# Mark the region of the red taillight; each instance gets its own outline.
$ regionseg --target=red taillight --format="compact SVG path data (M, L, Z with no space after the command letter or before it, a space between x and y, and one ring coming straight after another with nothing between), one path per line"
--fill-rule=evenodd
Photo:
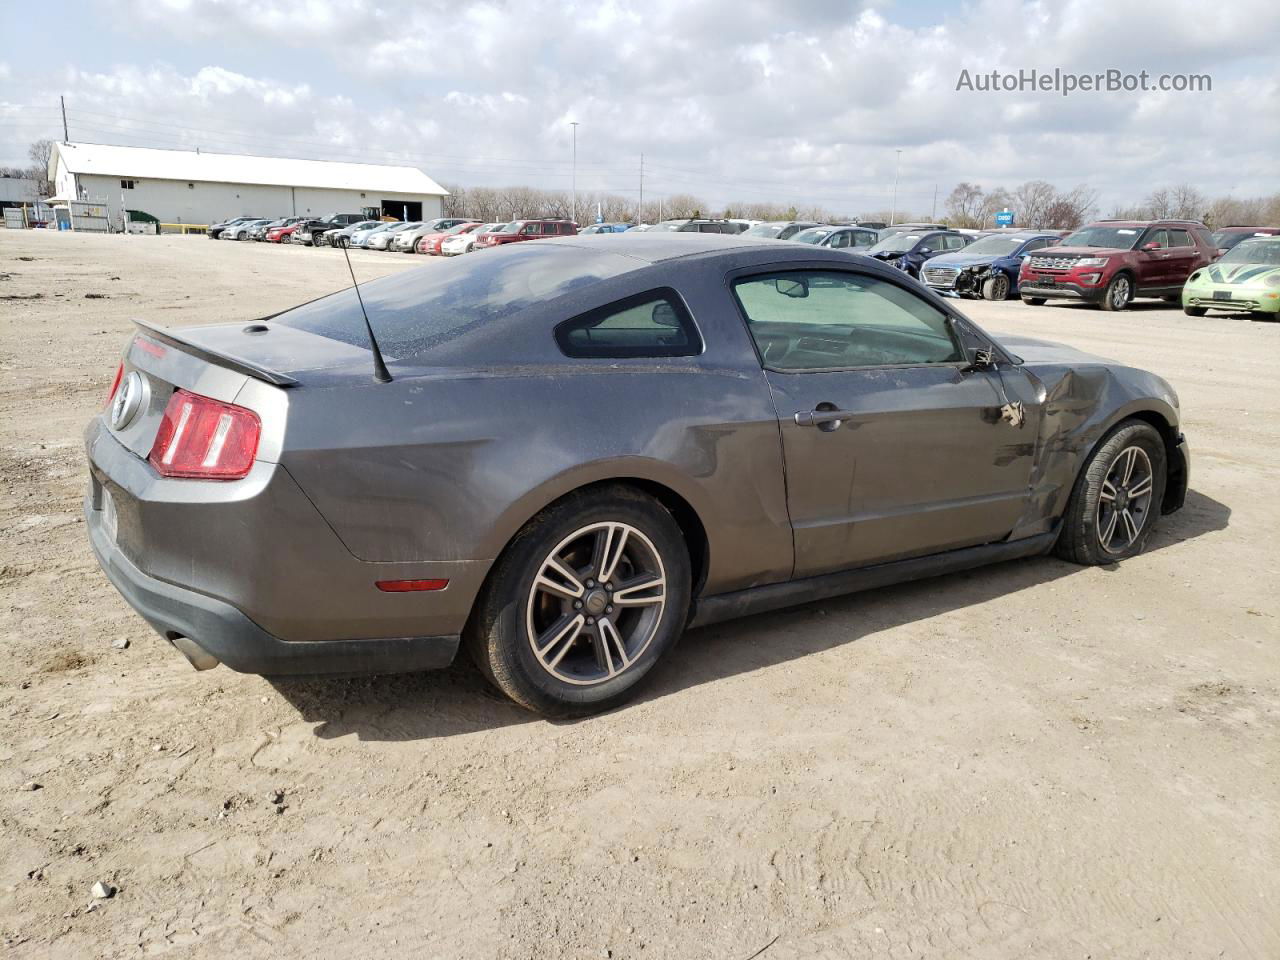
M252 410L218 401L179 389L170 398L148 459L152 466L163 476L220 480L238 479L246 476L252 467L260 438L261 426L259 417Z
M117 368L107 397L103 408L109 407L120 386L123 375L123 362Z

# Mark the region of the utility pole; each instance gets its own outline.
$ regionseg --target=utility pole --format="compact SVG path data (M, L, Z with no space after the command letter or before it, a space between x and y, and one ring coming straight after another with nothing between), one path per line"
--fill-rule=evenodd
M640 158L639 201L637 211L637 224L643 223L643 200L644 178L644 156L642 152Z
M573 120L570 124L572 128L572 179L571 177L572 212L571 219L577 223L576 210L576 129L579 123Z
M897 148L896 153L895 173L891 211L891 218L890 225L896 224L896 207L900 167L900 162L902 150Z
M65 96L60 96L61 111L64 130L64 143L69 143L69 137L65 105Z
M931 222L936 222L936 207L938 187L936 183L933 195L933 202L930 219Z

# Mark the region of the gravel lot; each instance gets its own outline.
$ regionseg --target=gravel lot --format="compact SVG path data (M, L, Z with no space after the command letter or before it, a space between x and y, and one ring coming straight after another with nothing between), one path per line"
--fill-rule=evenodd
M10 957L263 956L730 958L904 957L1280 957L1280 506L1280 326L1145 306L1115 316L1073 306L967 305L987 328L1056 339L1161 372L1179 389L1194 462L1187 508L1162 524L1147 555L1109 570L1038 558L691 632L633 706L583 722L545 723L500 700L465 663L435 674L347 681L272 682L223 670L198 675L130 611L99 572L83 536L81 427L101 404L134 315L173 324L250 319L349 283L336 251L166 238L0 232L0 935ZM435 261L395 254L356 253L361 279ZM109 900L90 895L96 881L119 888Z

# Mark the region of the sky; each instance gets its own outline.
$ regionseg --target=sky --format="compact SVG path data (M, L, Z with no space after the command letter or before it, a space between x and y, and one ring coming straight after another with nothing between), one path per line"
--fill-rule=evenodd
M715 206L736 201L777 201L852 213L888 209L897 179L898 209L928 215L961 180L992 188L1042 178L1066 190L1085 183L1099 193L1101 211L1131 204L1158 186L1189 182L1210 195L1256 196L1280 191L1276 157L1280 157L1280 3L1242 0L1210 5L1189 0L961 0L957 2L688 0L561 2L458 0L101 0L49 3L6 13L9 37L20 37L27 10L41 41L0 47L0 165L24 164L31 140L63 135L58 97L65 95L71 140L414 165L444 184L570 188L575 176L572 121L576 121L577 188L637 195L643 153L645 198L689 192ZM956 90L962 75L1028 70L1208 75L1212 91L1085 92Z

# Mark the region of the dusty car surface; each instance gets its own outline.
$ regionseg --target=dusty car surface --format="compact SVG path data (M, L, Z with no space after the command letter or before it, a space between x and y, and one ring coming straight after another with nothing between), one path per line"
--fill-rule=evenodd
M196 664L268 674L390 672L446 666L464 641L483 672L517 703L550 715L603 710L626 699L687 627L886 584L1049 551L1083 564L1111 563L1140 553L1159 515L1181 507L1189 469L1175 391L1158 376L1046 342L993 337L894 267L843 251L688 233L628 234L517 244L384 278L260 320L174 331L142 322L127 348L106 408L85 431L92 484L85 505L90 542L112 582L149 623Z

